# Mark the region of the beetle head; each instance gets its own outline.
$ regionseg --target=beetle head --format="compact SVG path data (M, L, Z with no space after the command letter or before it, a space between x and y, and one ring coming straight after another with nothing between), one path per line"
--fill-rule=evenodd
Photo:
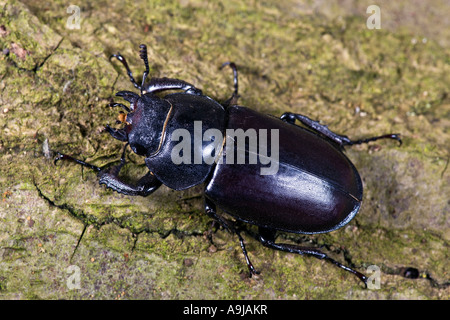
M121 104L112 104L122 106L128 114L120 113L118 120L119 123L125 123L125 127L118 131L112 131L116 138L122 141L128 141L132 150L136 153L143 156L149 156L158 152L162 144L164 137L166 125L171 111L171 104L164 100L145 90L145 82L149 72L149 67L146 46L142 44L140 47L140 58L144 61L145 67L141 85L138 85L132 76L126 61L120 54L114 55L126 68L131 81L136 88L140 89L141 96L131 91L121 91L115 94L121 97L130 103L129 108Z
M132 150L137 154L144 156L148 156L159 151L164 135L166 121L171 108L170 104L166 101L150 93L144 94L140 96L135 93L127 91L122 91L115 94L122 97L130 103L129 112L125 115L119 115L119 121L125 123L124 131L126 132L128 141Z

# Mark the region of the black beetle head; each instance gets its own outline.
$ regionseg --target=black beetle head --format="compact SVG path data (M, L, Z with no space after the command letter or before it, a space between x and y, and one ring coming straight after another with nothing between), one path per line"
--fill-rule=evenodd
M141 96L131 92L122 91L117 94L130 102L130 112L120 120L125 123L125 132L127 133L128 141L132 150L137 154L144 156L149 156L158 152L161 145L164 134L166 119L170 110L170 104L166 101L150 93L145 94Z

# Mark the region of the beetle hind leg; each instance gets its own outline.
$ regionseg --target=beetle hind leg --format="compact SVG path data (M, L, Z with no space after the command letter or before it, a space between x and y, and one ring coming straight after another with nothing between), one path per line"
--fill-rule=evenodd
M266 228L260 227L259 229L259 233L257 237L260 242L265 246L274 249L291 253L296 253L302 255L308 255L322 260L326 260L332 263L338 267L343 269L353 274L359 278L365 285L367 288L367 282L368 278L363 274L349 267L344 265L337 261L331 258L324 253L317 249L309 247L301 247L297 245L290 244L284 243L275 243L275 231Z
M205 210L206 214L212 218L219 223L219 224L232 233L236 234L238 236L241 248L244 255L249 272L249 278L253 275L260 274L254 267L248 256L248 254L245 245L244 240L239 231L228 221L220 216L216 212L216 206L210 200L206 199L205 204Z
M361 144L382 139L393 139L398 141L401 146L402 142L399 134L389 134L357 140L351 140L346 136L337 134L329 129L326 125L323 125L318 122L311 119L304 115L287 112L280 117L280 119L291 124L295 124L295 120L299 120L303 124L309 128L325 136L333 141L342 147L346 145L350 145Z

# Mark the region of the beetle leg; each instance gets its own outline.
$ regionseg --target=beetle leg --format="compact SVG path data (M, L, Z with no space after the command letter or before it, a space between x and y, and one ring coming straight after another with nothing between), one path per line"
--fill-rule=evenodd
M94 165L90 164L78 159L76 159L70 156L57 152L57 155L54 161L55 166L57 162L61 160L65 160L73 162L79 164L83 166L99 172L101 171L101 168Z
M382 139L394 139L399 141L400 145L403 144L399 134L389 134L357 140L351 140L346 136L337 134L332 131L325 125L323 125L318 122L311 119L304 115L287 112L280 117L280 119L291 124L295 124L295 120L299 120L303 124L309 128L317 132L322 134L332 140L340 146L359 144L366 143L377 140Z
M141 196L145 197L149 195L155 191L160 187L162 183L150 172L149 172L137 181L136 185L129 184L123 181L118 177L119 172L122 167L124 163L103 170L98 173L99 180L99 184L102 184L111 189L119 193L132 196Z
M234 91L231 97L224 102L223 105L225 107L231 106L232 105L236 105L239 97L238 90L238 76L236 64L232 62L226 62L219 68L221 69L226 66L228 65L233 71L234 78L233 76L234 84Z
M128 144L126 144L122 153L119 165L114 166L103 169L98 173L99 183L104 185L109 188L119 193L132 196L147 196L154 192L160 187L162 183L150 172L149 172L137 181L136 186L125 182L119 178L119 173L121 169L125 164L125 152Z
M210 200L206 199L205 202L205 213L216 221L222 226L229 231L236 234L239 239L241 248L243 252L249 271L250 278L253 274L259 274L259 272L255 269L248 256L247 249L246 251L244 240L239 231L228 221L216 213L216 206Z
M144 44L140 44L140 58L144 61L145 69L142 80L142 84L140 86L134 78L126 60L120 53L114 54L109 58L116 58L122 63L126 70L131 82L137 89L141 90L142 94L150 93L160 91L181 89L190 94L202 95L202 91L193 85L182 80L169 78L151 78L149 84L145 85L145 81L149 73L149 66L147 54L147 48Z
M382 139L393 139L398 141L400 146L401 144L402 146L402 141L400 137L400 134L386 134L384 135L372 137L367 138L358 140L351 140L344 136L348 140L344 141L345 146L346 145L350 145L361 144Z
M123 151L119 165L103 168L98 167L64 154L58 153L58 154L54 161L55 163L60 160L68 160L97 171L97 175L99 179L99 184L103 184L108 188L122 194L134 196L148 196L160 187L162 183L150 172L139 179L135 186L123 181L119 178L119 173L125 162L125 152L127 144Z
M162 77L164 78L151 78L149 84L145 86L142 91L144 94L153 92L169 90L178 90L176 89L184 90L186 93L198 95L202 95L202 91L191 84L182 80L170 78Z
M146 68L143 75L142 83L140 86L135 80L126 60L120 53L111 55L110 59L112 58L116 58L122 63L126 70L130 80L135 87L140 90L143 94L148 93L159 91L180 89L185 91L187 93L199 95L202 95L202 91L193 85L182 80L169 78L152 78L147 86L144 84L147 77L149 73L149 67L148 63L147 50L146 46L142 44L140 47L140 56L144 63Z
M316 258L326 260L343 269L353 274L359 278L365 285L367 288L367 282L368 278L363 274L351 268L346 266L335 260L331 258L319 250L314 248L308 247L301 247L296 245L283 243L275 243L275 235L276 231L267 228L259 227L258 240L265 246L274 249L291 253L296 253L302 255L307 255L312 256Z

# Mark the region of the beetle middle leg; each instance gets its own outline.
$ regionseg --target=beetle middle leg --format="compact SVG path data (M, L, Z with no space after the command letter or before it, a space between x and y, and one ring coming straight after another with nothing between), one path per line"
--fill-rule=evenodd
M205 213L216 221L223 227L227 230L237 235L239 239L241 248L243 252L249 271L250 278L253 274L260 274L254 267L249 258L245 245L244 240L239 231L228 221L216 213L216 208L215 204L210 201L209 199L205 199Z
M79 160L67 155L59 153L58 154L54 161L55 163L60 160L67 160L89 168L98 172L97 175L99 179L99 184L103 184L108 188L122 194L133 196L148 196L159 188L162 183L150 172L149 172L137 181L135 185L124 182L119 176L120 169L125 165L125 151L128 144L126 144L121 157L119 165L103 168L101 168L83 161Z
M401 146L402 142L399 134L389 134L357 140L351 140L346 136L337 134L332 131L325 125L323 125L318 122L311 119L304 115L287 112L280 117L280 119L291 124L295 124L295 120L299 120L303 124L309 128L327 137L342 147L346 145L352 145L366 143L377 140L382 139L393 139L398 141Z
M275 237L276 231L267 228L259 227L259 233L256 238L265 246L274 249L291 253L296 253L302 255L307 255L312 256L316 258L326 260L343 269L353 274L359 278L365 285L367 288L367 282L368 278L363 274L349 267L342 264L326 255L326 254L315 248L307 247L301 247L297 245L290 244L284 243L275 243Z

